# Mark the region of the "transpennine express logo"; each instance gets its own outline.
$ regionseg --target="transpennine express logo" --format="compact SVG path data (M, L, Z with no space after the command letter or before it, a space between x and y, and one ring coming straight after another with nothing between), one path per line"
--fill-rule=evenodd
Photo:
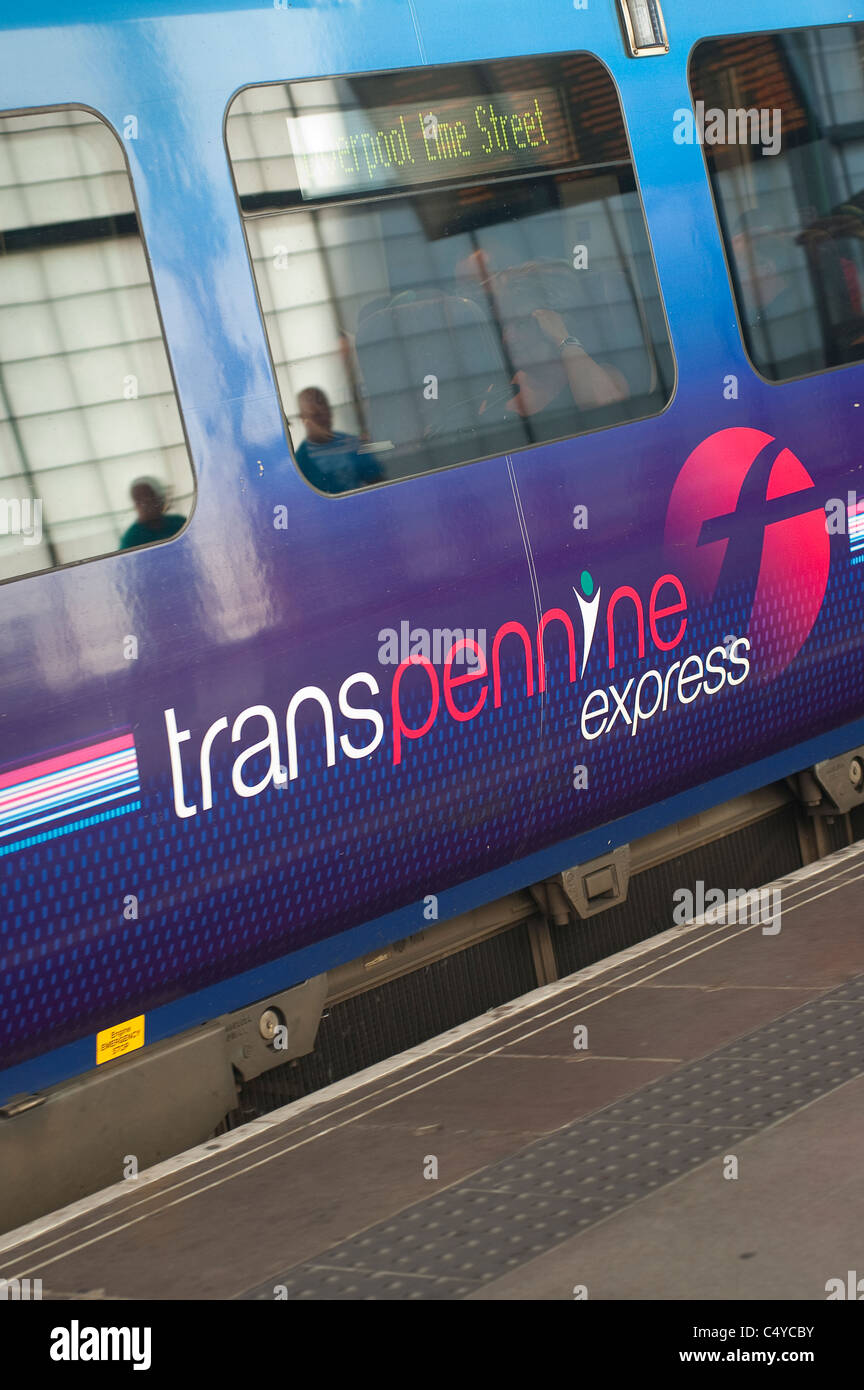
M830 544L823 505L817 500L813 479L796 455L769 434L753 428L734 427L713 434L696 447L685 462L674 485L667 513L665 543L691 597L709 601L718 590L727 595L738 585L755 584L747 629L755 672L762 681L776 677L793 661L811 632L826 593L830 563Z

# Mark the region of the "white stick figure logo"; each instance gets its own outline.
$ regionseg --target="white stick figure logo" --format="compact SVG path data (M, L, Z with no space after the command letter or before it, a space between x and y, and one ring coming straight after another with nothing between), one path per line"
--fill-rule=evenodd
M599 587L594 594L594 580L588 571L583 571L580 578L581 593L574 585L573 590L579 603L583 622L583 658L580 677L584 675L593 640L601 591Z

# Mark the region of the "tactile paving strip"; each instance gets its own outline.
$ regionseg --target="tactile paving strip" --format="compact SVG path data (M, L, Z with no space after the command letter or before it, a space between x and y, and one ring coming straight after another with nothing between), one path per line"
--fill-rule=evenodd
M365 1300L460 1300L477 1289L477 1283L449 1278L430 1278L417 1275L401 1275L388 1272L375 1273L368 1270L334 1269L323 1265L300 1266L288 1275L267 1285L265 1290L255 1292L247 1297L267 1299L346 1301Z
M838 989L831 992L830 996L826 998L826 1002L838 1002L848 1000L864 1000L864 974L848 982Z
M674 1126L669 1124L616 1122L607 1118L605 1110L539 1142L467 1179L463 1186L507 1193L526 1191L541 1194L554 1192L557 1196L602 1205L602 1216L677 1178L707 1160L723 1146L748 1137L750 1130L721 1127Z
M741 1058L723 1053L715 1055L708 1063L692 1065L606 1108L602 1113L610 1119L625 1121L644 1121L680 1125L712 1125L761 1129L781 1116L797 1109L864 1070L864 1052L843 1062L825 1062L818 1058L804 1060L780 1057L774 1061L762 1063L749 1057Z
M408 1208L245 1294L248 1299L330 1300L459 1299L716 1156L720 1161L734 1145L864 1071L864 974L726 1046L478 1172L466 1180Z
M839 991L826 1000L802 1006L794 1014L780 1019L762 1029L759 1033L739 1040L724 1049L724 1056L755 1059L760 1063L782 1058L811 1065L817 1062L824 1066L843 1066L848 1063L854 1066L864 1047L864 989L858 997L840 997Z

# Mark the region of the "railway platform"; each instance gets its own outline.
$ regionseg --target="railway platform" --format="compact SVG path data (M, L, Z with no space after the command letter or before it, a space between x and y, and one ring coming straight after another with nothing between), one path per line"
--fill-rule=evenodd
M43 1300L814 1300L853 1297L850 1273L864 1280L864 1188L860 1180L864 1113L864 841L779 880L780 923L694 920L508 1005L0 1239L0 1277L42 1279Z

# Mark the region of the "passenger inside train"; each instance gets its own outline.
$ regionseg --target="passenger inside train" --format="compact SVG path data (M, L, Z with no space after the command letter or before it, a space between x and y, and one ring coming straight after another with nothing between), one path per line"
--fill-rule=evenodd
M154 477L141 477L134 480L130 488L130 495L138 518L122 535L119 546L121 550L149 544L168 539L179 531L185 523L187 517L167 511L170 499L169 491L162 481Z
M577 273L561 262L534 262L510 268L493 277L489 289L495 309L496 326L514 370L512 381L514 392L505 409L525 417L546 412L566 412L592 410L627 400L631 391L623 373L610 364L599 364L591 353L597 350L590 342L591 326L585 313L580 314L580 301L584 310ZM580 330L590 341L584 342L578 335Z
M612 306L616 290L601 273L578 272L563 260L546 257L510 263L495 271L491 254L480 250L454 266L450 277L441 272L437 282L372 299L359 309L354 350L374 438L389 447L388 465L398 472L448 465L462 457L508 450L634 417L642 410L631 398L656 389L656 370L650 349L640 338L632 291L622 305ZM638 386L634 391L627 368Z
M321 387L312 386L301 390L297 398L300 418L305 428L306 438L295 450L295 457L299 467L312 485L325 493L339 493L381 481L382 473L380 464L361 438L334 429L331 403Z

